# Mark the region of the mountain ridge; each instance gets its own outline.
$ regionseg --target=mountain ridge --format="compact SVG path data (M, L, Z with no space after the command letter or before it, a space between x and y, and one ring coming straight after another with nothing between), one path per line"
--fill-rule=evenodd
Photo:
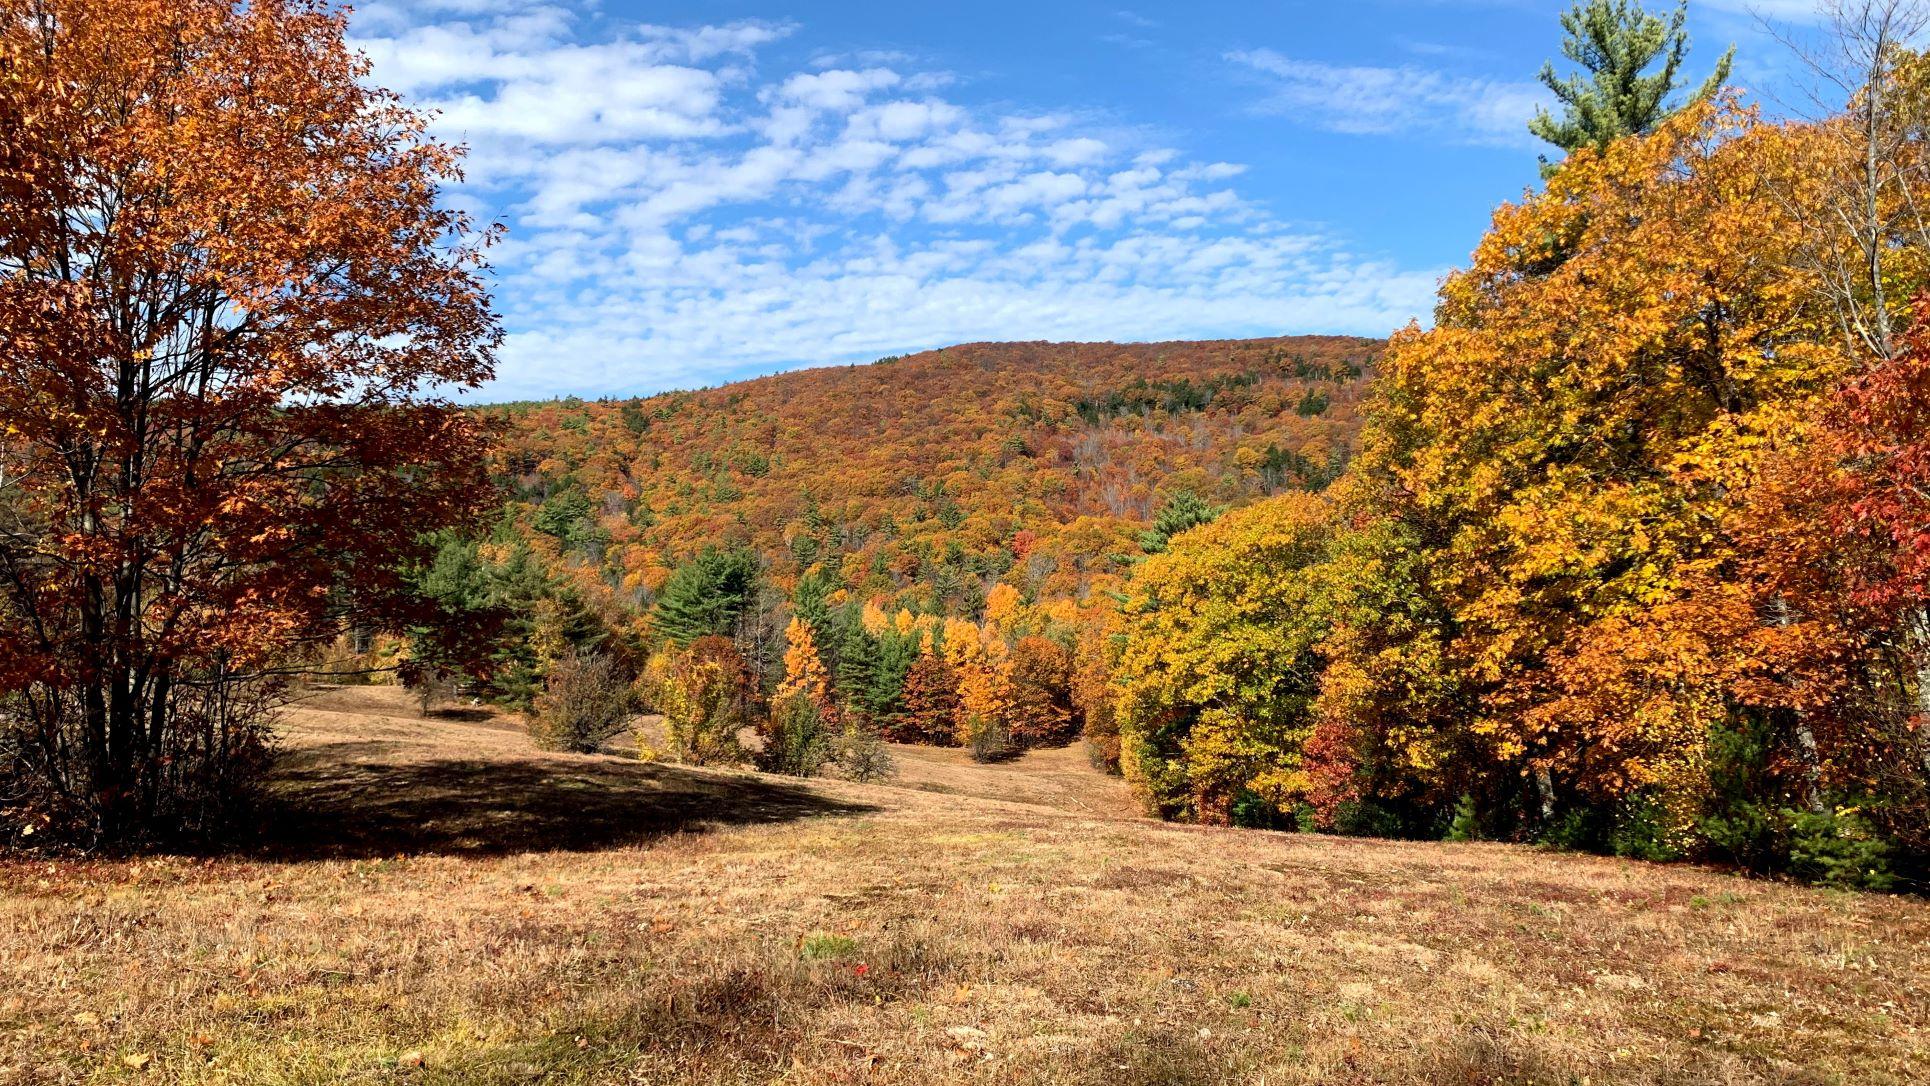
M977 342L859 364L812 367L701 389L619 400L561 400L474 409L506 426L492 471L510 495L513 517L531 539L590 573L626 605L642 607L679 561L720 542L753 547L768 558L781 582L828 562L856 593L967 613L983 590L1008 579L1032 596L1077 596L1110 573L1163 502L1184 491L1216 505L1234 506L1287 489L1320 489L1350 457L1360 403L1383 342L1346 335L1142 343ZM1047 558L1014 576L1013 570L1041 553Z

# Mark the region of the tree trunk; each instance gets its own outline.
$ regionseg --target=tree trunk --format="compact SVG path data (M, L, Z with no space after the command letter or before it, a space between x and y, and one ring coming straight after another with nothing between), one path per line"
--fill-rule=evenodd
M1913 634L1911 649L1915 686L1910 703L1915 715L1918 719L1915 731L1918 758L1924 770L1930 773L1930 610L1919 610L1908 623Z
M1545 766L1535 768L1534 778L1539 805L1540 820L1544 828L1552 824L1555 816L1556 808L1555 786L1552 771Z

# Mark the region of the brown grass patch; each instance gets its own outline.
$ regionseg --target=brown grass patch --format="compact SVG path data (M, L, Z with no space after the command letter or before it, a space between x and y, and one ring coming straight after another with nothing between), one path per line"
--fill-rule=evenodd
M1011 776L1013 800L648 766L619 758L540 755L500 721L426 720L367 691L302 710L280 793L288 813L255 853L228 857L0 862L0 1083L986 1083L1021 1086L1291 1084L1909 1084L1930 1075L1930 905L1495 845L1438 846L1163 826L1036 800L1116 787L1111 780L1038 784L1024 762L981 770Z

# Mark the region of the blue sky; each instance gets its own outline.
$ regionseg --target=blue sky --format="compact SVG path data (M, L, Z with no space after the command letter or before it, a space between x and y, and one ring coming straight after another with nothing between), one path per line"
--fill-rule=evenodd
M350 23L380 82L439 112L437 132L472 147L467 180L449 198L507 226L493 285L510 336L489 399L643 393L978 340L1151 340L1327 332L1381 335L1427 314L1437 279L1467 256L1494 205L1535 183L1537 146L1522 127L1542 97L1533 75L1558 49L1557 0L1193 0L1129 4L1064 0L833 2L827 0L365 0ZM1691 4L1697 79L1730 42L1740 46L1737 82L1774 100L1791 63L1754 15L1805 22L1810 0L1700 0Z

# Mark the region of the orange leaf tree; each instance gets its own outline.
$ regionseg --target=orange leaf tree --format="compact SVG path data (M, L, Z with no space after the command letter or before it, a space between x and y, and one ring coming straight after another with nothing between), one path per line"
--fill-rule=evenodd
M1729 590L1752 543L1738 534L1732 517L1773 436L1787 432L1850 368L1815 280L1798 260L1811 130L1762 125L1738 111L1700 106L1665 124L1656 135L1573 157L1542 192L1499 211L1470 268L1445 283L1435 329L1402 333L1385 357L1348 509L1394 550L1363 554L1363 569L1400 570L1407 589L1358 594L1370 603L1356 616L1341 607L1324 710L1356 734L1336 746L1367 742L1366 761L1405 766L1406 788L1477 791L1484 805L1541 824L1570 810L1651 796L1670 801L1672 829L1688 821L1710 730L1736 710L1725 672L1751 619L1747 594Z
M928 653L918 657L908 671L904 688L904 710L893 723L887 737L896 742L946 746L957 743L956 720L959 710L959 684L956 672L939 653Z
M1020 638L1013 646L1009 657L1008 674L1012 697L1013 739L1026 748L1065 746L1078 735L1071 697L1072 655L1066 648L1046 637L1032 635Z
M478 275L484 233L438 202L440 184L456 176L459 152L426 136L424 117L364 83L367 63L344 43L345 18L320 0L0 0L0 690L17 797L100 838L124 838L209 817L253 725L235 710L234 681L271 673L298 645L399 618L407 601L402 566L420 557L424 532L468 516L480 498L481 433L437 393L487 379L499 331Z

